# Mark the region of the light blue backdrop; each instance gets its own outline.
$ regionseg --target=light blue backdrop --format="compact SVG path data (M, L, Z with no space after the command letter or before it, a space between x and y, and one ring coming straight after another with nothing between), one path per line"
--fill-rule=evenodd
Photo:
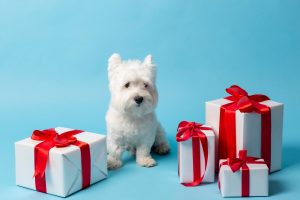
M44 1L0 0L0 134L1 138L0 151L0 199L58 199L57 197L40 193L15 186L14 161L14 142L29 136L32 130L60 126L82 129L101 133L105 133L105 123L104 118L109 100L109 93L107 87L107 59L114 52L120 53L125 59L132 58L143 59L148 53L152 54L158 69L158 88L161 95L157 113L167 132L172 145L172 153L165 157L157 157L159 166L149 169L138 167L132 158L127 158L124 167L117 171L110 173L108 179L85 190L72 195L69 199L198 199L221 199L216 183L208 184L193 188L186 188L179 184L177 174L177 156L175 139L176 127L180 120L190 120L204 122L204 101L226 96L224 89L232 84L238 84L252 93L263 93L278 101L285 103L284 133L283 140L283 170L270 176L270 194L273 199L294 199L299 197L300 161L299 112L300 86L300 0L256 0L162 1L150 1L116 0L90 1L52 0Z

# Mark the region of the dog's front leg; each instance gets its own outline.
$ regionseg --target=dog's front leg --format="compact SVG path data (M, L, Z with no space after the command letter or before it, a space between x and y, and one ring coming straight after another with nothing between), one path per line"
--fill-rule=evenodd
M152 167L156 165L156 161L152 158L150 154L151 148L151 146L143 145L141 145L136 148L136 161L140 166L147 167Z
M123 153L125 150L125 149L119 146L114 142L113 141L109 141L108 146L108 164L108 169L111 170L119 168L122 166L122 162L121 158Z
M160 123L159 123L156 134L155 143L154 141L153 149L155 153L163 155L169 153L170 149L170 147L167 139L166 134Z

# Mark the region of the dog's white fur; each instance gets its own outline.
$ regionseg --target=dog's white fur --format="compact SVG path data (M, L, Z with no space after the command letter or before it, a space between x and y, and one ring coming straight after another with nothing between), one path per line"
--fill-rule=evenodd
M157 164L150 154L152 146L154 151L160 154L165 154L169 152L169 144L165 136L165 132L157 119L154 111L157 104L158 96L155 83L156 75L156 67L152 61L152 56L148 55L143 62L135 60L122 61L121 57L117 54L113 54L108 61L108 69L109 87L111 94L111 99L108 111L106 116L107 130L108 165L108 169L115 169L122 166L122 162L121 158L122 154L125 150L129 150L134 154L136 154L136 162L140 165L146 167L151 167ZM142 103L138 104L134 98L138 96L143 98Z

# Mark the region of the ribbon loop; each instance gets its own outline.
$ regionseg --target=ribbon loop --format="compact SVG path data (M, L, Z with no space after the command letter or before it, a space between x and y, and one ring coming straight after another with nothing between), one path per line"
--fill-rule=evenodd
M248 96L248 94L245 90L240 87L236 85L232 85L232 86L226 89L226 92L230 94L234 97L239 98L244 96Z
M57 133L56 132L54 129L47 129L42 131L38 130L34 130L32 134L31 139L41 141L45 141L45 140L53 138Z

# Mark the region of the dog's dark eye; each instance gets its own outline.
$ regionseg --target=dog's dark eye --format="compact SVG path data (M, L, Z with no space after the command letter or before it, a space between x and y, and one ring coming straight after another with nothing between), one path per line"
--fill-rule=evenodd
M130 87L130 83L128 81L124 86L125 88L129 88Z
M148 88L148 84L146 83L144 83L144 87L147 88Z

